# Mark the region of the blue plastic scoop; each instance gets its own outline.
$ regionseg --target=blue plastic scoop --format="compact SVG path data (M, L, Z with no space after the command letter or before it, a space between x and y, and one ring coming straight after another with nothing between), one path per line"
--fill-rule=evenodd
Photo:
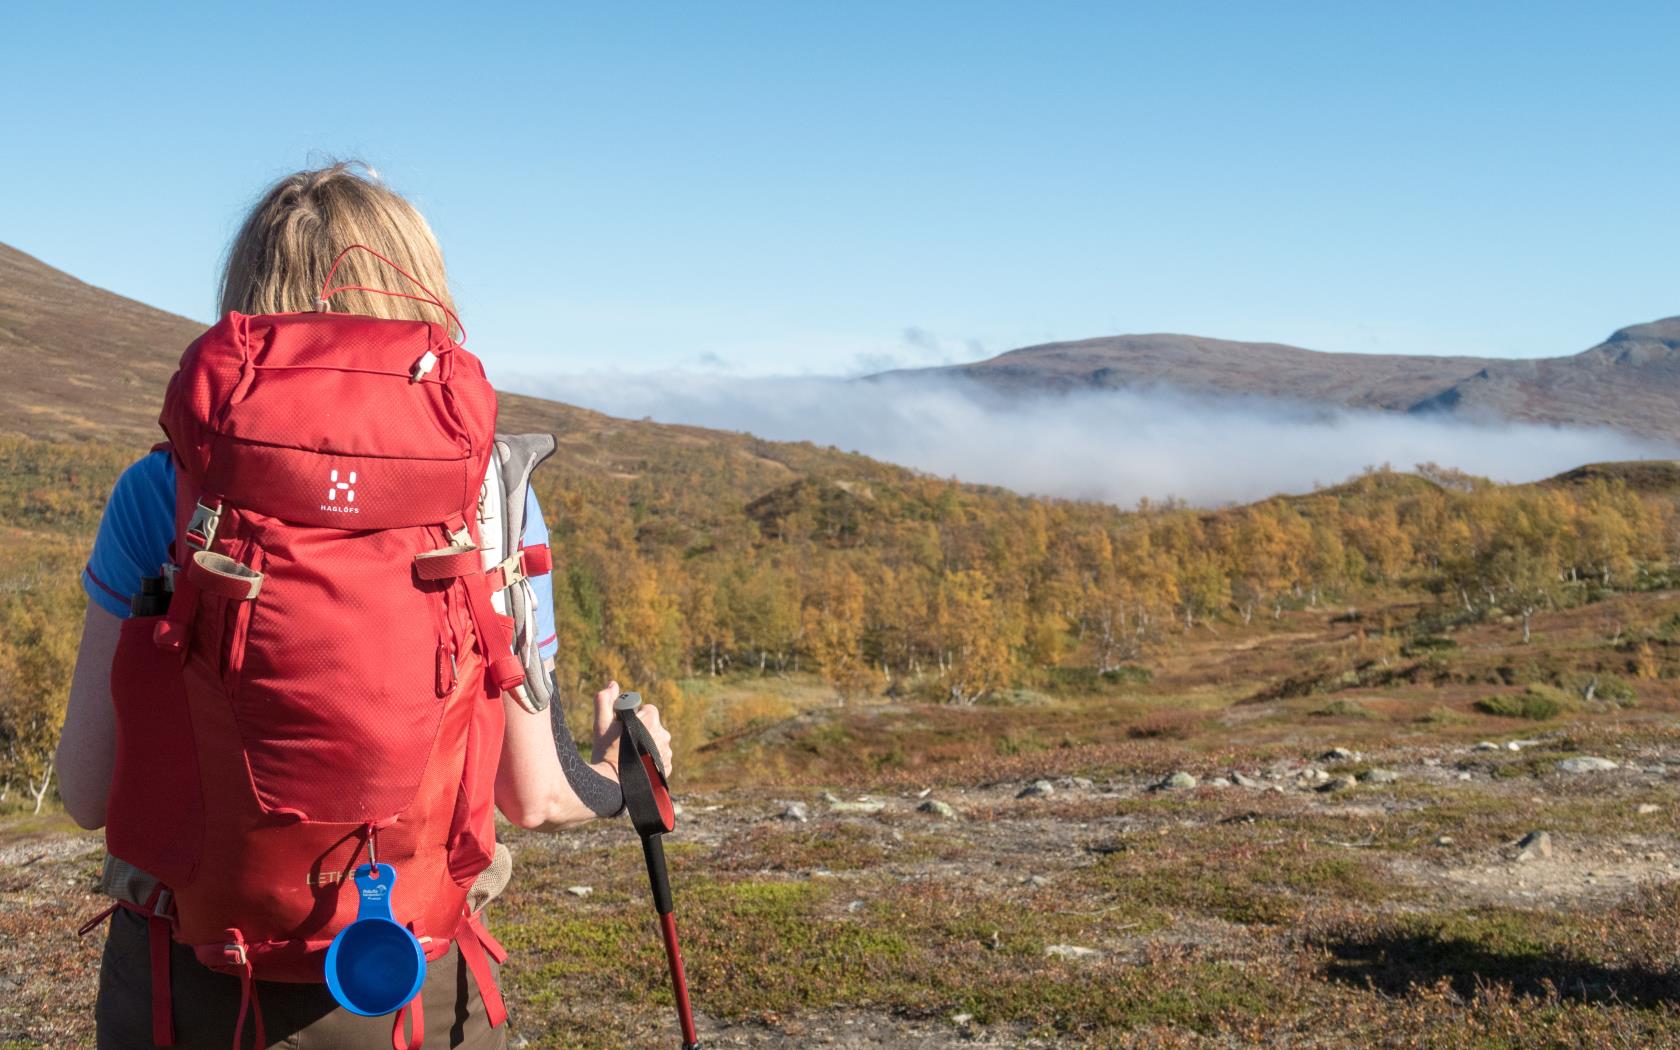
M389 899L397 877L394 867L377 863L360 865L353 876L360 895L358 918L335 936L328 949L324 968L329 989L339 1004L354 1013L365 1016L379 1016L394 1013L415 998L423 984L427 966L423 948L414 933L393 919Z

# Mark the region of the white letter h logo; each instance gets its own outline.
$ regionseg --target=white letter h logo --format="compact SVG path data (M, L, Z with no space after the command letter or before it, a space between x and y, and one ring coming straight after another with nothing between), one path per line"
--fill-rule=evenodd
M339 470L333 469L330 474L330 483L328 497L329 501L335 501L340 490L345 491L347 503L353 503L355 499L355 491L353 487L357 480L357 473L353 471L348 472L348 481L339 481Z

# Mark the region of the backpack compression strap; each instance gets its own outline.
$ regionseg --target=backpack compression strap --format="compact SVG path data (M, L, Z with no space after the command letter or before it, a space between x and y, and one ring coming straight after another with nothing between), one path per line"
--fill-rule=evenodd
M491 606L489 583L484 574L479 548L472 542L464 521L449 522L451 546L416 555L414 561L415 572L421 579L435 581L460 578L466 598L467 609L473 624L479 650L486 660L489 680L502 692L511 692L523 686L525 676L522 664L512 651L506 621Z

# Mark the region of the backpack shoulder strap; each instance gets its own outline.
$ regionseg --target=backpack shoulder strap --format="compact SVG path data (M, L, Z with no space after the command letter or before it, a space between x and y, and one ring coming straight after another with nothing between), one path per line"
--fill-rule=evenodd
M524 535L525 515L530 478L536 467L550 457L556 449L556 439L549 433L516 435L496 434L497 455L500 461L506 510L504 515L506 550L517 550Z
M514 647L526 672L521 700L533 713L545 710L554 699L552 682L541 665L534 595L526 577L549 573L552 559L546 546L527 547L524 542L527 501L532 471L555 452L556 440L551 434L496 435L494 464L487 478L484 497L493 504L482 509L481 518L487 526L500 524L499 537L484 536L485 547L496 547L496 564L485 566L492 574L501 566L500 595L505 596L505 611L514 621Z

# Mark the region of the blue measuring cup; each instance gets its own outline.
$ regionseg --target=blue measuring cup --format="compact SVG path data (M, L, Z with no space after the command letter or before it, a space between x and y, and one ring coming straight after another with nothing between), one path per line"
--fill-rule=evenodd
M411 931L393 919L389 899L398 875L392 866L375 863L358 866L353 877L361 899L357 919L333 937L324 963L328 989L340 1005L362 1016L383 1016L401 1009L419 993L424 981L427 963L422 945Z

